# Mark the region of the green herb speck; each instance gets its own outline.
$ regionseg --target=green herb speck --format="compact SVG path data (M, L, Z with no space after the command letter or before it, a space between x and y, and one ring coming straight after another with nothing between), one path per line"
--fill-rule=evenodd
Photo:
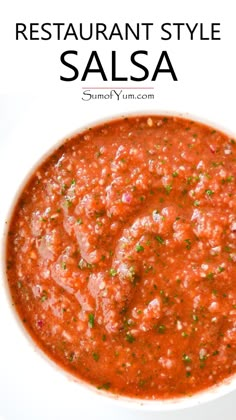
M88 316L88 324L90 328L93 328L95 323L94 315L93 313L89 313Z
M43 293L41 297L41 302L43 302L47 300L48 299L48 295L46 291L43 291Z
M63 261L61 264L62 269L64 269L64 271L67 267L66 263Z
M136 251L139 252L143 252L144 251L144 247L143 246L138 244L137 246L136 244Z
M192 361L189 355L188 355L184 353L182 356L182 360L186 363L190 363Z
M164 244L165 241L164 240L160 235L156 235L158 236L155 236L155 238L160 244Z
M166 329L165 325L159 325L158 328L158 333L160 334L164 334L166 330Z
M209 196L211 196L215 193L210 189L207 189L206 191L205 189L205 193Z
M172 188L172 184L169 184L165 186L166 193L169 194L172 190L173 186Z
M98 353L94 352L92 355L94 360L97 362L98 361L100 357Z
M190 239L185 239L184 241L186 244L186 248L188 251L191 247L191 243L192 244Z
M117 274L117 270L113 268L111 268L109 272L109 273L111 277L115 277Z
M98 390L102 389L109 390L111 385L111 383L109 382L105 383L104 383L96 388L100 389Z
M130 342L128 343L133 343L135 341L135 337L130 333L127 333L125 337L126 341Z

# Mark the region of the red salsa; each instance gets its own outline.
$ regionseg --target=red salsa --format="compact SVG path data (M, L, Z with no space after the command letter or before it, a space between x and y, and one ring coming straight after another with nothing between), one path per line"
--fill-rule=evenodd
M44 352L63 368L97 387L122 395L150 399L163 399L193 394L217 383L236 372L236 143L233 138L198 122L171 116L140 116L119 119L89 129L68 139L37 168L20 195L9 224L7 244L7 276L14 304L29 333Z

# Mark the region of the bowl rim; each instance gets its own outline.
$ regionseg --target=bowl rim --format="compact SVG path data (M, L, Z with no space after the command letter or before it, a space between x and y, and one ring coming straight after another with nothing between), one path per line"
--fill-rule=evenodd
M33 338L24 326L14 306L8 283L6 263L6 247L8 228L10 222L17 202L25 187L37 168L55 151L64 143L69 139L77 134L83 133L90 128L94 128L107 122L111 122L125 118L148 116L176 117L206 125L229 136L236 137L236 133L229 129L204 117L199 117L192 113L167 110L152 109L120 113L116 113L109 116L93 120L91 123L82 125L68 134L53 142L41 156L32 164L31 168L27 169L26 174L20 181L14 192L13 197L4 216L3 225L0 243L0 257L3 262L1 272L2 281L0 285L3 289L4 297L8 305L9 312L14 319L15 324L25 341L25 344L33 349L41 359L46 361L58 373L63 376L68 380L75 383L81 387L81 390L89 392L91 395L102 397L104 400L116 403L124 407L140 409L143 411L162 412L183 409L201 405L213 401L230 393L236 390L236 374L231 375L222 381L210 387L197 392L191 395L180 397L161 399L142 399L133 397L129 397L98 389L84 380L74 376L56 362L37 345Z

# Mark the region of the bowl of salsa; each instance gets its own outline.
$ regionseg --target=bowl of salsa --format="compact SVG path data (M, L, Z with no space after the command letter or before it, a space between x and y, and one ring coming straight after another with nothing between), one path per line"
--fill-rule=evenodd
M193 119L176 116L149 113L116 118L94 125L67 138L36 166L21 189L13 206L7 223L5 267L7 286L18 317L39 349L58 366L93 390L117 399L150 407L172 407L192 405L225 393L234 388L236 364L236 141L234 137L216 128Z

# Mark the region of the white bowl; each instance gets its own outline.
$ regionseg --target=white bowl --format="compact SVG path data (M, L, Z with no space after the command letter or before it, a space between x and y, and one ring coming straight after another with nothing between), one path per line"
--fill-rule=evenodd
M38 166L67 138L79 132L83 132L86 128L96 126L104 122L117 119L122 116L149 115L173 115L203 123L207 125L223 132L235 138L235 133L226 128L205 119L198 118L190 114L173 112L169 111L152 110L150 111L143 111L116 115L109 118L104 118L79 128L66 136L61 140L48 149L28 172L23 181L19 182L17 180L18 186L17 191L13 198L11 193L11 204L5 217L5 225L3 231L3 238L0 245L1 258L4 262L2 275L4 296L8 306L7 312L11 319L10 325L13 322L18 331L18 335L22 341L23 345L32 351L37 354L36 358L39 364L49 364L52 370L56 371L61 377L66 386L70 383L76 384L79 388L79 392L88 394L92 397L96 397L108 400L113 404L125 407L148 411L167 411L174 410L196 406L216 399L236 390L236 374L230 377L218 384L212 387L187 397L161 400L148 400L126 397L99 390L85 382L74 377L61 368L41 351L37 346L24 327L12 305L12 301L6 277L5 260L5 246L8 224L16 202L27 182Z

